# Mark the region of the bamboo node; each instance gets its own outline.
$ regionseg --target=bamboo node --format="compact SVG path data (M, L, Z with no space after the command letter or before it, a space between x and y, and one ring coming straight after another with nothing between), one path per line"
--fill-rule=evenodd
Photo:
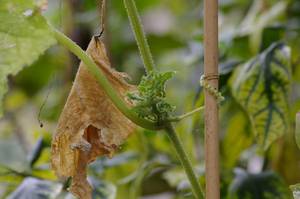
M206 75L202 75L201 79L203 76L203 79L208 80L218 80L219 79L219 75L215 74L208 74Z

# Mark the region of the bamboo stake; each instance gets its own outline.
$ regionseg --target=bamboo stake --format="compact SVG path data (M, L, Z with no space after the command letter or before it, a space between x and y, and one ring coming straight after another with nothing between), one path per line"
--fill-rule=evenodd
M206 176L206 199L220 199L220 190L219 167L219 137L218 132L219 128L218 125L219 121L218 116L218 104L217 99L206 90L205 93L205 154ZM205 48L204 53L204 73L207 83L216 88L218 88L218 0L204 0L204 44Z

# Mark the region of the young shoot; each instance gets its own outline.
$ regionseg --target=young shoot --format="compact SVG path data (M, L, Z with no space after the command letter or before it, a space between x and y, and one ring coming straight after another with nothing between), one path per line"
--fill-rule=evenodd
M161 73L156 71L150 71L147 75L143 76L136 92L128 93L128 97L135 103L135 107L133 109L140 117L151 121L160 124L165 122L169 117L171 113L175 110L175 106L169 104L166 100L166 93L165 89L166 85L166 82L174 76L175 72L171 71L172 72L165 72Z

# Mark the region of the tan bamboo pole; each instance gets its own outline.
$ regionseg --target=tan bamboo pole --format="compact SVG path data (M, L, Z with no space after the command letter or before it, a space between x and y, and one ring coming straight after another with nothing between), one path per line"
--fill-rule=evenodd
M217 99L206 90L205 93L205 149L206 181L206 199L219 199L220 197L219 153L219 137L218 133L219 129L218 124L219 124L218 113L218 104ZM207 83L216 88L218 88L218 0L204 0L204 66L204 77Z

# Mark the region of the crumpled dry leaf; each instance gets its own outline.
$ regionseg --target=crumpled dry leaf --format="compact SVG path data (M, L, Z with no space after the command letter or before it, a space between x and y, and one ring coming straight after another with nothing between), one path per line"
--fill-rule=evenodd
M70 190L76 197L87 199L91 198L91 193L92 189L87 180L87 176L86 169L87 165L101 155L111 155L117 148L135 129L135 125L128 119L116 108L97 82L93 75L89 73L85 65L81 62L72 88L58 123L57 131L52 140L52 167L58 176L62 178L72 177L72 184ZM119 94L125 99L127 92L135 90L135 87L126 83L124 79L125 75L112 69L108 60L104 44L95 37L90 42L87 52L103 72Z

